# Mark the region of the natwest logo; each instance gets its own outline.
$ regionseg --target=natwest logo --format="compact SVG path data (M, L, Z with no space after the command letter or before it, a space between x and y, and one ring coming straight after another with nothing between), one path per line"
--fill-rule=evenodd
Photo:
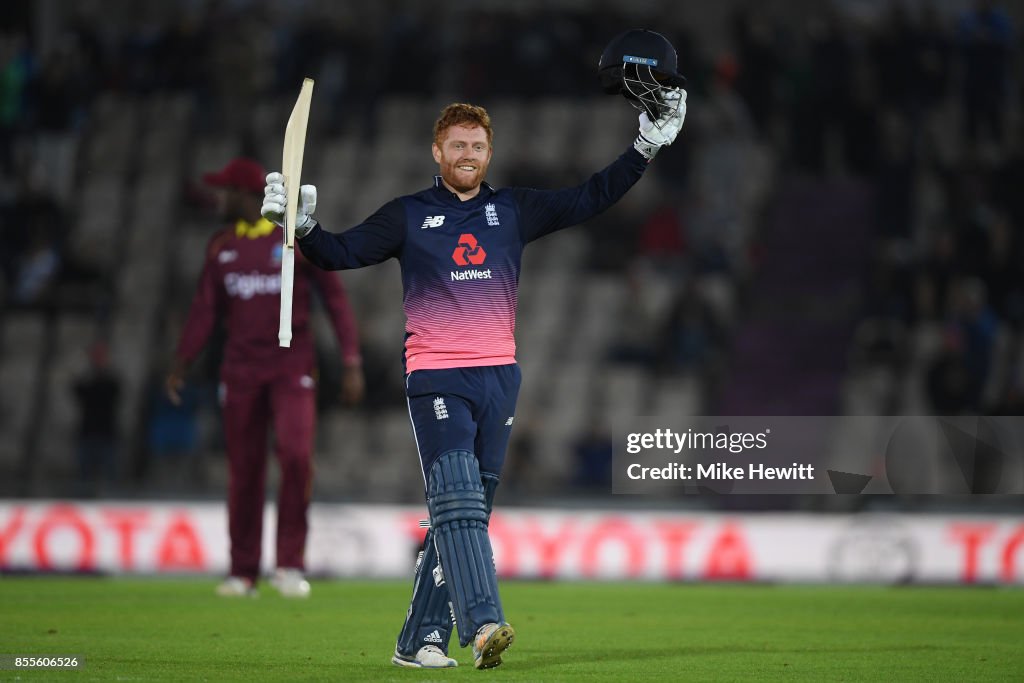
M478 265L483 264L486 258L486 253L482 246L479 245L474 235L468 233L460 235L458 245L452 253L452 258L459 266Z
M483 270L473 268L475 269L456 271L450 271L451 281L462 281L473 280L492 279L492 273L490 268Z

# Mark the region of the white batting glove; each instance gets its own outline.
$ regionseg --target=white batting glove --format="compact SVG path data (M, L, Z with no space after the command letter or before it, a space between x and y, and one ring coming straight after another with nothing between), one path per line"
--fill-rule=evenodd
M285 209L287 205L287 197L284 185L284 176L278 172L272 172L267 175L266 179L265 196L261 210L263 216L281 227L285 227ZM301 185L299 193L300 197L296 215L296 237L301 238L305 237L318 222L311 216L315 211L317 200L317 191L314 185Z
M648 160L653 159L661 147L671 145L681 130L686 112L686 90L679 88L662 90L658 97L669 108L653 122L646 112L642 112L639 117L639 134L634 143L634 147Z

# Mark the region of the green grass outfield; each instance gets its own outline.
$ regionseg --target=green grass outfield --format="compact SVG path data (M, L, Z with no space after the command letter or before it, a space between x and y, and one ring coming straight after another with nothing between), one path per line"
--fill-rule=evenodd
M452 650L461 665L457 670L433 671L400 669L388 663L407 603L411 582L314 582L314 597L308 601L286 601L264 586L259 599L224 600L213 596L213 580L0 578L0 654L83 655L87 666L81 671L0 672L2 680L328 681L445 681L490 678L507 681L642 681L1024 681L1024 591L1017 589L965 588L793 587L681 584L503 583L506 613L519 634L502 667L482 673L472 668L470 650Z

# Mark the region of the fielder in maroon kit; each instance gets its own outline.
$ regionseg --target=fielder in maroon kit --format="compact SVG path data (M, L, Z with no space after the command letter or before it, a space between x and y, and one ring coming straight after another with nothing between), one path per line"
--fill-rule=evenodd
M315 418L314 344L309 323L311 289L317 289L333 324L343 355L343 399L350 403L360 400L364 388L356 326L345 291L334 274L314 267L296 251L291 348L280 348L277 334L280 305L280 270L283 230L260 215L266 172L260 164L249 159L234 159L222 171L205 175L203 181L217 189L218 213L229 224L213 236L207 247L203 269L167 382L168 396L177 403L186 369L207 342L218 321L223 321L226 333L220 390L229 472L228 510L231 553L230 575L216 590L221 596L253 596L260 569L268 431L273 428L274 448L281 471L276 537L277 569L271 582L286 597L308 597L310 588L303 575Z

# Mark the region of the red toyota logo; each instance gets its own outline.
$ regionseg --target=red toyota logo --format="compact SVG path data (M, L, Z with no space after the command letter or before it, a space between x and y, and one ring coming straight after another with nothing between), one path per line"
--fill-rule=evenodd
M486 258L486 253L482 246L479 245L474 235L470 234L460 234L458 245L452 253L453 260L460 266L475 265L479 265L483 264Z

